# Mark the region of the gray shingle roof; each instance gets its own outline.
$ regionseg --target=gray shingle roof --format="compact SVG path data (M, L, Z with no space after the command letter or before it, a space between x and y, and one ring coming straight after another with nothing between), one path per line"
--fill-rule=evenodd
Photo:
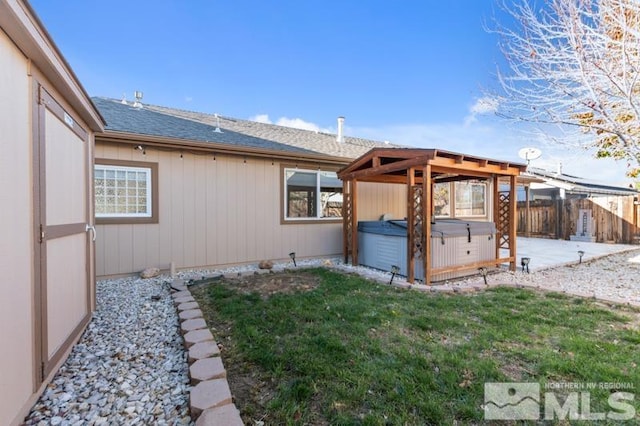
M275 141L238 133L230 130L219 133L215 131L215 126L179 117L161 113L147 108L136 108L113 99L94 97L92 100L108 124L104 127L108 131L113 131L202 142L214 142L242 147L301 153L311 153L311 151L279 143Z
M619 195L636 195L640 192L635 189L622 186L617 186L593 181L583 178L566 174L559 174L540 168L530 167L527 171L528 174L542 178L552 185L553 180L568 184L572 187L570 192L592 194Z
M234 146L304 154L316 154L353 159L358 157L375 147L385 147L389 148L398 146L365 139L345 136L342 143L336 141L336 135L233 118L183 110L146 104L142 109L123 104L118 100L94 96L92 100L107 122L106 130L153 136L173 138L201 142L212 142ZM214 131L218 125L222 133Z

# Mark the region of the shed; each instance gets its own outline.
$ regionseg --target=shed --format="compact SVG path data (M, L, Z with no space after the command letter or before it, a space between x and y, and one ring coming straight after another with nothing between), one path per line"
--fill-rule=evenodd
M358 210L359 198L358 189L361 183L395 184L406 186L407 238L407 277L409 282L414 282L416 275L416 258L423 264L425 284L430 284L434 275L465 270L472 270L509 262L511 271L516 269L516 178L526 169L526 165L435 149L391 148L374 148L339 171L338 176L343 182L343 254L347 263L350 258L352 265L358 265ZM427 244L427 236L431 236L434 219L433 187L436 183L466 181L470 180L488 181L491 188L491 216L496 227L496 242L494 259L453 266L434 268L432 262L431 244ZM500 192L502 180L508 185L508 191ZM500 249L508 249L508 257L500 257Z
M24 417L65 359L91 318L95 305L94 285L93 204L91 181L94 133L103 130L103 120L69 66L28 3L23 0L0 0L0 136L0 248L0 269L4 273L0 285L0 334L3 344L0 354L0 425L21 425Z

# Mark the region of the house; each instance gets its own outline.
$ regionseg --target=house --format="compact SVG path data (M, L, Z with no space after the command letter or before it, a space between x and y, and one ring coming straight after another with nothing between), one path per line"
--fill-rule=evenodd
M300 258L334 256L342 253L342 182L337 179L336 171L372 148L392 146L384 143L345 136L342 128L343 118L338 119L338 134L309 131L209 114L198 113L122 100L95 97L93 101L107 122L104 134L96 135L95 166L96 218L96 273L100 277L135 273L149 266L184 268L215 268L244 263L256 263L263 259L282 260L292 251ZM405 216L406 202L405 190L394 185L366 185L361 188L362 205L358 214L364 219L377 219L386 212L398 217Z
M532 167L528 167L527 171L522 176L523 181L528 179L530 183L524 186L529 188L529 201L585 198L603 196L633 196L637 197L639 193L635 188L607 184L588 179L570 175L560 172L553 172L544 169ZM525 201L524 187L518 196L519 201Z
M92 232L93 226L93 194L91 182L94 134L103 130L103 121L79 82L27 2L22 0L0 0L0 191L0 269L2 273L0 305L0 335L3 347L0 354L0 421L2 425L19 425L89 322L94 308L94 281Z
M93 101L107 122L104 134L96 135L95 184L97 237L96 244L96 270L99 277L135 273L148 266L184 268L216 268L245 263L257 263L262 259L286 260L293 251L298 258L336 256L345 253L343 217L346 210L355 221L376 221L382 217L407 218L407 185L397 185L397 180L358 179L357 214L351 215L352 205L344 202L345 190L350 191L350 185L337 178L337 171L346 167L355 159L376 150L385 150L385 155L411 161L403 156L426 155L420 150L409 150L386 143L344 136L343 118L339 117L337 135L146 104L141 102L95 97ZM438 165L454 163L439 170L434 181L434 214L439 218L493 221L498 213L492 188L494 176L513 176L521 170L521 166L432 149ZM466 173L459 173L458 158L465 158ZM452 178L452 169L463 176L459 179ZM497 248L489 250L494 261Z
M611 242L632 244L638 242L640 217L639 200L640 192L634 188L607 184L559 172L553 172L538 168L530 167L519 178L520 188L518 194L518 234L526 236L604 242Z

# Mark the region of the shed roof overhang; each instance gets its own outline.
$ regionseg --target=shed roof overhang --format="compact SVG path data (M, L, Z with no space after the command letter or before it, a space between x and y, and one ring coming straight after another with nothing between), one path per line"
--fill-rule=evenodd
M93 131L101 133L104 129L105 121L93 104L87 93L72 69L54 42L28 1L24 0L11 0L9 1L0 1L0 27L23 53L51 82Z
M415 169L415 177L418 182L422 179L422 167L429 165L431 169L432 178L435 182L444 181L488 178L494 176L517 176L526 169L526 164L514 163L436 149L400 148L374 148L351 163L338 172L338 177L343 180L352 180L406 184L408 169Z

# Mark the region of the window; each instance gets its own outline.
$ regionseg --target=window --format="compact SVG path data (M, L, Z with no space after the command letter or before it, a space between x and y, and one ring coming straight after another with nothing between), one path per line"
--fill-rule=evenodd
M94 171L95 213L97 223L157 223L157 163L130 162L111 160L96 160Z
M484 183L468 182L455 182L455 216L457 217L486 216L486 186Z
M284 220L320 220L338 219L342 217L342 183L337 177L335 172L294 169L284 168Z
M451 217L450 194L450 183L436 183L434 186L433 200L434 208L434 215L438 217Z

